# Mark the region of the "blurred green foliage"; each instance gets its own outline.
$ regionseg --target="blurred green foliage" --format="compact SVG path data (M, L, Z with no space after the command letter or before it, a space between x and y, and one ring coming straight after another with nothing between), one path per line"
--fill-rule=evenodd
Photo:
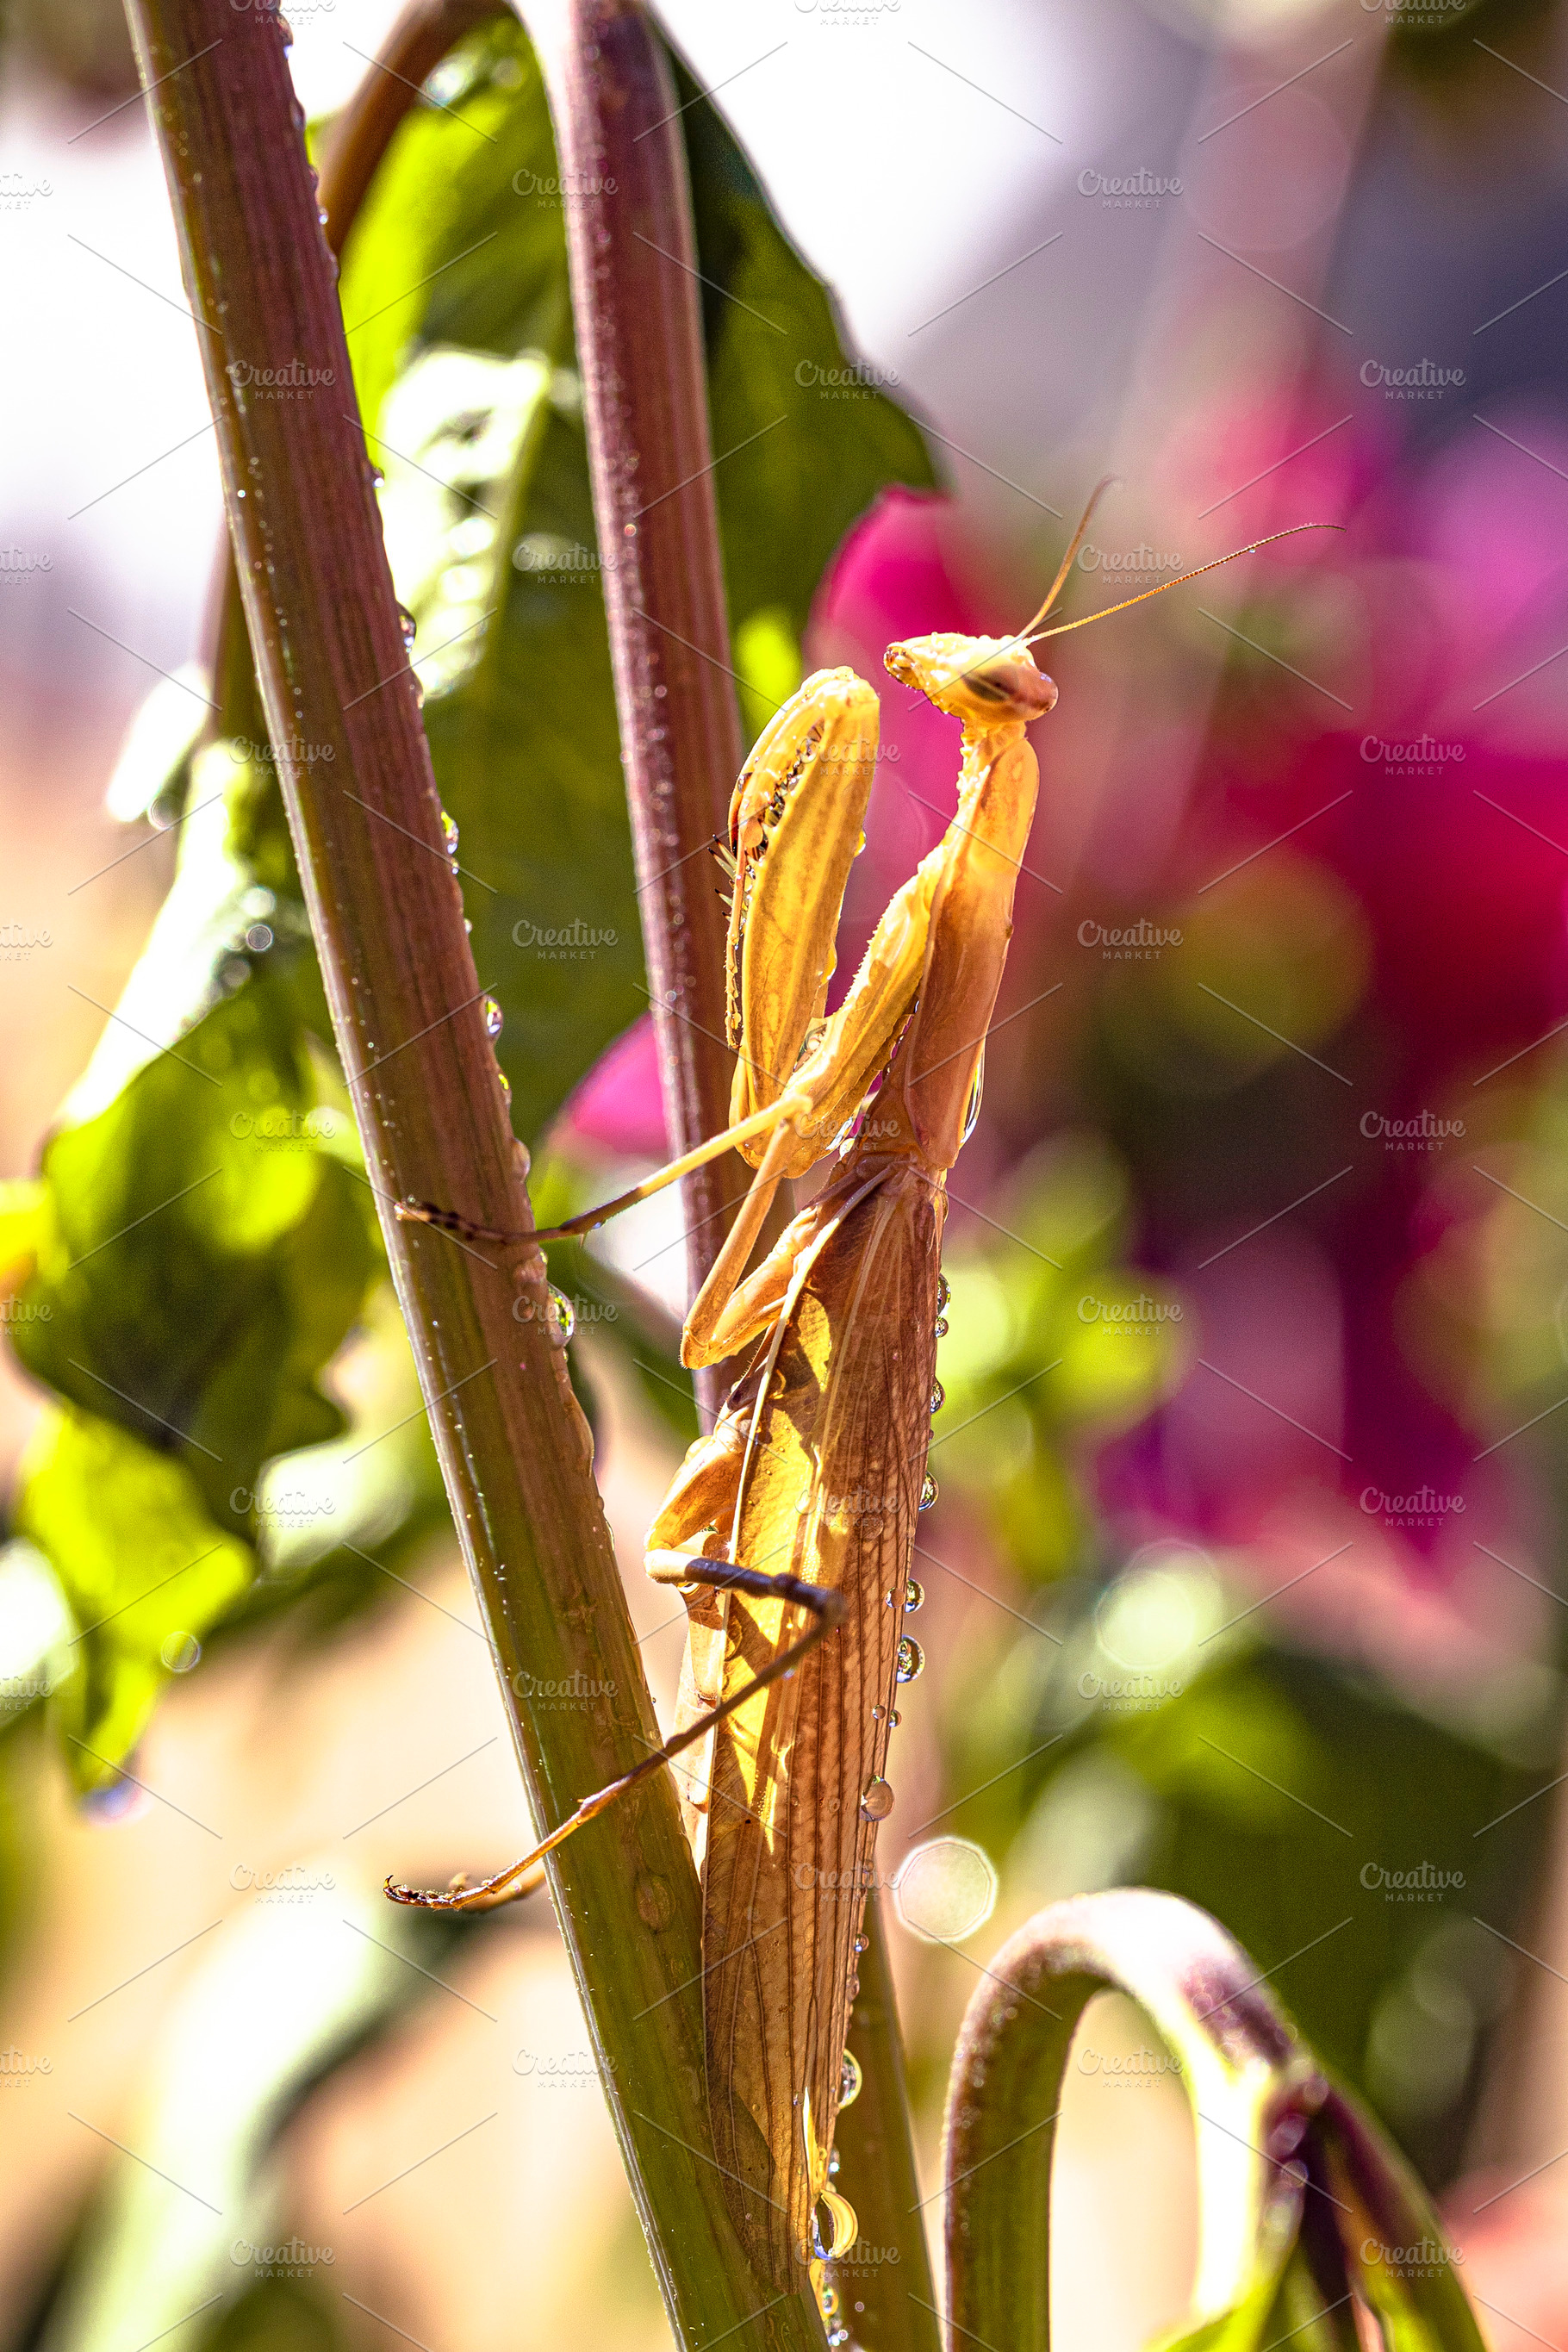
M1096 1543L1093 1513L1074 1466L1074 1441L1107 1437L1142 1417L1181 1382L1190 1359L1188 1310L1176 1289L1119 1265L1131 1203L1125 1171L1100 1138L1071 1133L1037 1149L991 1198L981 1239L964 1235L943 1250L951 1294L937 1365L945 1401L933 1423L931 1463L941 1484L950 1481L983 1507L1007 1558L1027 1580L1047 1581L1080 1566Z
M187 1670L205 1636L314 1590L331 1613L377 1589L381 1571L443 1508L402 1334L389 1313L373 1201L352 1127L256 686L231 596L208 741L171 716L167 687L113 789L117 809L181 818L178 874L142 959L44 1155L41 1188L12 1192L0 1233L0 1276L21 1293L7 1326L21 1361L58 1401L26 1463L16 1523L55 1570L71 1616L52 1705L79 1786L113 1782L170 1674ZM395 584L413 619L437 782L452 823L480 975L506 1015L500 1050L520 1135L533 1145L595 1058L644 1009L643 962L574 341L557 167L538 69L521 27L507 18L470 37L444 65L397 134L347 245L340 287ZM785 240L752 173L708 101L683 79L726 576L750 721L757 725L798 677L800 635L818 578L846 532L887 482L929 485L932 470L918 429L879 392L825 404L815 385L847 364L830 298ZM357 1380L377 1403L349 1429L324 1381L349 1337L383 1360ZM635 1337L647 1393L684 1422L689 1388L663 1334ZM602 1293L611 1276L566 1250L556 1276Z

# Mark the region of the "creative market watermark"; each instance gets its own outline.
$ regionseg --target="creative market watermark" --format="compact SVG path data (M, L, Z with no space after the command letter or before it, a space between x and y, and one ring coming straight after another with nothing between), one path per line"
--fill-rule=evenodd
M1375 1861L1365 1864L1359 1874L1359 1883L1365 1891L1380 1891L1390 1903L1440 1903L1447 1893L1463 1888L1467 1883L1464 1872L1444 1870L1426 1860L1409 1868L1392 1871Z
M577 919L567 924L553 926L541 925L524 917L512 925L511 937L514 947L530 951L541 961L585 961L605 949L618 945L618 931L613 927L593 927Z
M512 568L527 575L584 584L595 581L605 565L598 551L556 533L535 531L525 534L512 550Z
M1131 172L1106 173L1089 166L1079 174L1076 185L1081 196L1100 198L1102 209L1158 209L1166 198L1179 196L1184 192L1183 180L1177 175L1163 175L1151 172L1147 166L1140 166Z
M1131 550L1109 551L1089 541L1081 548L1076 560L1079 568L1089 573L1105 573L1118 585L1129 581L1158 580L1166 574L1179 572L1183 568L1183 558L1179 551L1156 550L1142 542Z
M1142 1292L1133 1299L1105 1299L1090 1293L1080 1297L1077 1307L1078 1319L1087 1325L1099 1325L1117 1330L1152 1331L1166 1324L1180 1323L1184 1318L1184 1307L1180 1300L1162 1300Z
M317 763L330 764L335 760L335 746L331 743L314 744L300 739L289 739L281 744L239 737L226 740L229 755L236 764L250 763L276 767L281 761L297 769Z
M247 2270L257 2278L307 2278L318 2268L334 2263L337 2255L331 2246L310 2244L296 2235L279 2244L258 2244L242 2236L232 2242L228 2257L235 2267Z
M47 2056L26 2052L14 2044L0 2051L0 2089L26 2087L40 2075L47 2076L53 2074L53 2061Z
M1418 738L1405 740L1383 738L1373 733L1364 735L1360 743L1360 756L1366 764L1381 764L1388 774L1402 777L1423 776L1440 777L1449 765L1464 761L1468 749L1462 740L1435 739L1425 732Z
M50 197L55 192L52 183L27 171L14 168L0 171L0 211L22 212L31 209L34 204Z
M238 1517L253 1516L258 1524L279 1529L298 1529L309 1528L335 1516L338 1507L331 1498L300 1489L290 1489L275 1495L256 1493L241 1485L230 1491L229 1507Z
M1361 1510L1369 1517L1381 1517L1390 1525L1401 1527L1437 1528L1449 1517L1462 1515L1468 1507L1463 1494L1442 1494L1425 1484L1419 1488L1404 1495L1390 1494L1373 1484L1363 1488L1359 1500Z
M1099 947L1104 961L1157 961L1165 948L1180 946L1184 939L1180 927L1152 924L1146 918L1130 925L1109 926L1093 918L1085 918L1079 925L1076 935L1079 945L1086 948Z
M1134 1671L1110 1677L1088 1669L1078 1678L1077 1690L1085 1700L1096 1700L1110 1712L1149 1711L1182 1696L1185 1685L1180 1678Z
M1388 1150L1395 1152L1432 1152L1442 1149L1446 1142L1465 1138L1467 1128L1462 1118L1441 1118L1425 1108L1402 1118L1393 1118L1373 1109L1363 1113L1359 1124L1362 1136L1368 1140L1382 1140Z
M540 1677L521 1667L510 1675L510 1687L515 1695L527 1700L531 1712L590 1712L599 1701L616 1696L617 1685L614 1678L590 1677L579 1670L563 1677Z
M1392 366L1371 357L1360 367L1360 382L1368 389L1382 389L1386 399L1400 401L1430 401L1441 399L1447 391L1464 386L1468 379L1464 368L1444 367L1426 357L1406 366Z
M283 1105L257 1114L237 1110L229 1120L229 1132L237 1140L252 1141L266 1150L306 1150L332 1139L342 1130L343 1121L341 1115L330 1107L318 1107L304 1112Z
M0 922L0 961L21 962L30 961L36 953L47 950L54 944L52 934L47 927L36 927L21 922Z
M1105 2053L1087 2042L1077 2050L1074 2063L1079 2074L1104 2082L1112 2088L1146 2088L1173 2078L1180 2081L1184 2071L1180 2058L1172 2053L1141 2044L1131 2053Z
M816 390L826 398L846 399L873 395L885 387L899 387L902 380L896 370L853 362L836 367L826 367L815 360L802 359L793 373L797 388Z
M597 2089L600 2085L603 2073L615 2074L617 2061L607 2055L601 2063L587 2048L555 2053L537 2053L524 2046L515 2053L511 2065L515 2074L534 2082L546 2090Z
M302 1864L289 1864L279 1869L258 1868L244 1863L236 1863L229 1874L230 1886L237 1892L253 1894L259 1904L293 1905L309 1902L315 1895L335 1891L338 1883L331 1873L324 1869L308 1869Z
M273 366L260 366L244 360L230 361L225 371L235 391L256 400L298 400L306 398L320 389L331 389L337 381L334 369L315 367L295 358Z
M569 172L553 175L541 174L525 166L515 173L510 183L513 194L555 209L589 198L619 194L618 183L613 175Z
M1370 2236L1363 2240L1360 2250L1363 2260L1368 2263L1379 2263L1399 2273L1405 2278L1435 2276L1450 2265L1461 2265L1466 2258L1461 2249L1425 2236L1411 2245L1392 2245Z
M795 13L826 26L867 29L876 27L885 16L889 18L900 14L901 0L795 0Z

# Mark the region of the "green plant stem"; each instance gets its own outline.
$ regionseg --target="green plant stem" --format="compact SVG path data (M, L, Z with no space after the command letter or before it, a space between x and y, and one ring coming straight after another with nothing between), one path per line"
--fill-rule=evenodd
M655 1026L672 1155L685 1152L728 1124L732 1061L724 1034L725 924L706 846L723 827L742 752L717 524L689 190L676 91L664 49L638 0L515 0L545 74L566 209L568 255L595 516ZM684 1180L689 1282L694 1296L716 1255L751 1171L730 1154ZM710 1425L731 1377L716 1366L696 1379L704 1422Z
M527 1224L526 1163L512 1142L454 880L353 396L348 352L276 17L259 12L237 17L226 0L128 0L128 11L179 228L185 286L200 339L249 635L343 1064L455 1520L483 1611L534 1818L546 1828L647 1753L658 1738L591 1466L591 1441L552 1338L542 1258L532 1245L480 1253L391 1214L399 1197L445 1200L489 1224ZM710 2155L703 2083L697 1885L669 1777L658 1775L552 1858L551 1885L625 2158L679 2343L799 2348L820 2339L800 2298L770 2299L737 2243ZM527 1690L579 1677L595 1695L578 1710L535 1713ZM269 370L306 396L262 398Z
M866 2352L941 2352L941 2331L908 2105L902 2042L897 2014L879 1894L873 1888L867 1901L863 1931L868 1940L858 1964L859 1990L852 2012L848 2045L862 2071L862 2089L855 2101L839 2112L834 2143L840 2161L836 2185L854 2207L859 2224L858 2239L847 2263L829 2270L852 2340Z

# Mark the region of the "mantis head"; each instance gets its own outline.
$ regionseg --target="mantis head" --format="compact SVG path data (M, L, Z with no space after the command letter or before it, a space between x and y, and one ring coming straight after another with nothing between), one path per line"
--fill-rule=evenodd
M1115 478L1106 477L1094 490L1044 601L1021 631L1009 638L969 637L948 632L895 644L885 654L886 668L902 683L920 688L935 706L977 730L1037 719L1054 709L1058 688L1037 666L1028 647L1039 639L1087 626L1284 538L1310 530L1343 526L1314 523L1279 531L1134 596L1075 621L1041 627L1060 596L1099 503Z
M1055 681L1040 671L1028 649L1018 638L972 637L954 633L942 633L891 645L884 656L887 668L901 683L915 687L941 709L976 729L989 729L1009 722L1027 723L1048 713L1058 699Z

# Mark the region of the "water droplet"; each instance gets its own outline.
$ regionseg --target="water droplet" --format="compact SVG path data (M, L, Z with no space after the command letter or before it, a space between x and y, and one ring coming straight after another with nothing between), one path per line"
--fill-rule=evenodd
M890 1784L882 1779L873 1776L867 1782L861 1795L860 1809L862 1817L868 1820L879 1822L887 1818L893 1809L895 1795ZM900 1646L900 1670L902 1664L902 1654L905 1644Z
M840 2168L841 2158L837 2148L834 2147L830 2152L827 2166L827 2177L831 2179L837 2179Z
M899 1727L901 1722L901 1715L896 1708L889 1715L889 1725L890 1729Z
M940 1380L935 1380L933 1383L930 1405L930 1411L932 1416L939 1412L945 1402L945 1391Z
M925 1662L923 1650L912 1638L906 1636L900 1641L895 1679L900 1684L913 1683L923 1670Z
M940 1488L934 1475L928 1470L924 1475L918 1506L919 1511L923 1512L933 1507L939 1498Z
M934 1327L934 1334L939 1339L947 1336L951 1328L945 1318L939 1318Z
M569 1343L574 1335L575 1322L574 1309L570 1299L552 1284L549 1287L554 1325L554 1336L558 1345L564 1346Z
M161 1656L165 1666L174 1674L185 1674L192 1670L199 1661L202 1654L201 1644L195 1635L187 1632L174 1631L165 1636L161 1648Z
M504 1016L501 1008L493 997L485 995L482 1004L483 1020L487 1036L493 1041L501 1034L504 1022Z
M846 2050L843 2056L839 2098L840 2108L851 2105L860 2094L863 2077L859 2063L851 2052Z
M885 1710L880 1704L874 1704L871 1712L873 1720L879 1721L884 1717Z
M262 922L249 926L244 935L244 943L248 950L256 953L264 953L273 945L274 935L270 928Z
M841 2348L849 2344L849 2333L847 2327L839 2324L827 2332L826 2342L832 2352L841 2352Z
M830 2285L825 2284L821 2290L818 2297L819 2308L825 2319L831 2320L837 2315L839 2308L839 2299L836 2290Z
M904 1605L906 1614L918 1611L923 1604L925 1597L924 1589L918 1580L911 1577L906 1580Z
M939 1273L937 1305L939 1314L944 1312L951 1299L951 1287L945 1276Z
M510 1080L505 1072L498 1067L497 1075L503 1097L510 1103L511 1096L511 1087Z
M862 1954L869 1948L869 1937L863 1934L859 1934L854 1938L853 1948L857 1955Z
M402 636L405 648L411 648L416 639L417 625L413 615L406 607L399 604L397 608Z
M459 841L459 829L456 822L445 809L439 813L444 844L454 872L458 871L457 856Z
M324 226L328 224L330 217L329 212L325 207L318 206L317 217L320 225Z

